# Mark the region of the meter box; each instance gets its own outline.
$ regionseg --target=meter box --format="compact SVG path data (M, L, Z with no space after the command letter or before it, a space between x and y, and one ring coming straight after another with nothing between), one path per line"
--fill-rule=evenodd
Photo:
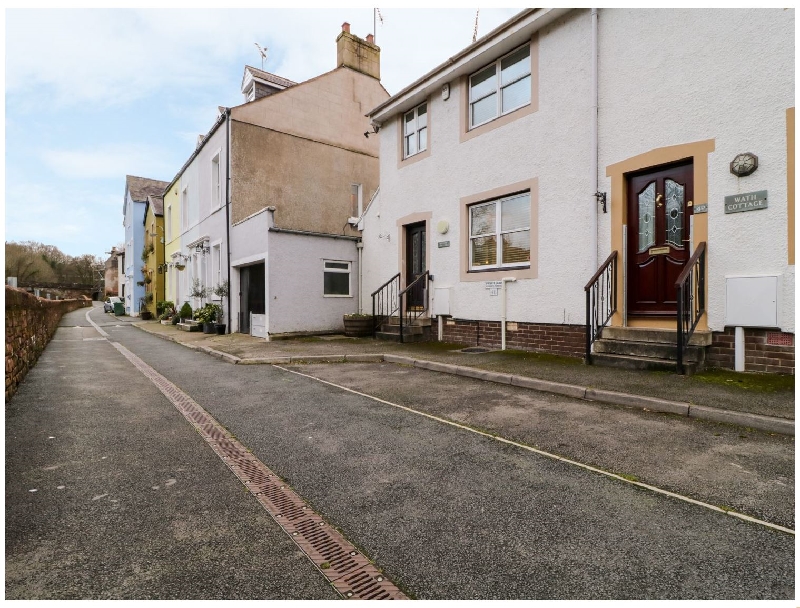
M451 316L451 301L452 287L434 287L433 314L435 316Z
M779 312L778 308L781 285L780 275L756 275L752 276L726 276L725 321L725 326L744 327L778 327Z

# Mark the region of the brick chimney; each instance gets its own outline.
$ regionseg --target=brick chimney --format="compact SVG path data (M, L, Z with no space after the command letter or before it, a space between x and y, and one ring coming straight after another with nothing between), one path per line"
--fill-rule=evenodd
M371 33L364 40L350 33L350 24L346 22L342 24L342 31L336 39L337 47L337 67L345 66L380 80L380 48L374 44L374 37Z

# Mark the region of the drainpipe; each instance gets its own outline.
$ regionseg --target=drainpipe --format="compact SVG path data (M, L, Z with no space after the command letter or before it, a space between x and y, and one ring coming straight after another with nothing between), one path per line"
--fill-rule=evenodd
M363 307L362 306L362 264L363 242L359 240L356 244L358 255L358 314L362 314Z
M226 194L225 192L226 203L225 207L226 211L226 235L228 287L227 304L227 329L228 333L232 333L231 317L231 253L230 230L230 165L231 161L230 148L230 108L225 108L226 124Z
M512 277L502 278L501 291L501 350L506 350L506 318L507 314L506 291L506 286L507 282L515 282L517 279Z
M592 191L590 199L591 203L590 224L590 249L591 273L598 268L598 214L597 209L598 201L594 194L599 191L598 182L598 8L591 8L591 37L592 41L591 74L591 158L590 166Z

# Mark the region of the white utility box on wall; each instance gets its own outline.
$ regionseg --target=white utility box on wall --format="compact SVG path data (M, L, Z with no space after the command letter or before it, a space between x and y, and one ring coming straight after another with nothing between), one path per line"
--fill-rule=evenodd
M725 325L736 327L759 327L770 328L779 326L779 312L778 308L780 288L780 275L755 275L753 276L726 276Z
M434 287L433 314L435 316L451 316L450 308L452 287Z

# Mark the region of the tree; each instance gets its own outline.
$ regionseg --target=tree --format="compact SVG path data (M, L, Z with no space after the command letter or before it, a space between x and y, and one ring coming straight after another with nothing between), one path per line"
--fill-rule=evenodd
M56 280L56 276L50 265L43 259L42 255L33 249L29 243L23 243L5 242L5 271L6 277L17 277L18 284L28 283L33 280L45 282L52 282Z

